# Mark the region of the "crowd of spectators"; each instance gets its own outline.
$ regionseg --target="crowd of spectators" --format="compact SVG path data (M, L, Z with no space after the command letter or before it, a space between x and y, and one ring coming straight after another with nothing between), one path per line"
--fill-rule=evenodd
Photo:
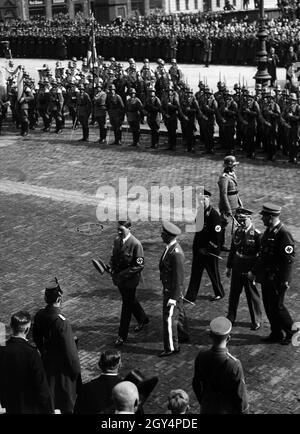
M134 17L127 20L117 20L106 25L101 25L95 21L95 36L97 52L106 58L113 56L121 60L128 60L131 56L140 61L146 57L153 61L159 58L170 60L172 56L172 44L176 46L178 62L187 63L203 63L205 36L209 36L212 43L212 64L255 65L257 21L250 22L247 18L242 21L233 18L227 23L226 13L206 16L200 14L174 15L152 15L148 17ZM85 57L89 46L92 23L92 19L80 16L72 21L67 15L60 15L51 20L41 17L31 21L12 21L6 24L0 22L0 34L10 42L13 57L44 58L58 58L63 59L75 57L80 58ZM287 49L292 44L296 52L300 43L299 18L292 21L285 18L267 20L267 51L270 46L274 47L279 58L279 66L283 66Z

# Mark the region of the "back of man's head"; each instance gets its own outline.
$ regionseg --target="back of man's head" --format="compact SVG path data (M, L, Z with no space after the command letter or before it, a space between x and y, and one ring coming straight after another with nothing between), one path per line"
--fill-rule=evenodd
M24 311L19 311L11 316L11 320L10 325L12 330L14 334L22 334L28 332L30 328L31 318L30 314L28 312Z
M173 414L185 414L189 407L189 398L188 394L183 390L181 389L177 389L175 390L171 390L171 391L168 398L168 408L171 412Z
M135 413L138 407L139 403L139 394L136 385L128 381L122 381L115 386L112 391L112 397L114 402L115 408L116 413L122 412L131 413Z
M99 365L100 369L105 373L107 372L118 371L121 363L121 354L119 351L115 350L108 350L101 353L98 365Z

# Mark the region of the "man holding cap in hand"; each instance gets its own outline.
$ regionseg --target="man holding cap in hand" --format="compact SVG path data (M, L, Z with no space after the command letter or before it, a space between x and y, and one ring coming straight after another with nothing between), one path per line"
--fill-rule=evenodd
M271 333L264 341L270 343L280 342L285 345L291 343L292 337L295 332L292 329L293 321L287 309L284 305L284 296L289 287L291 279L292 266L295 254L293 237L280 220L281 207L271 203L264 204L261 212L262 220L267 229L262 236L261 245L261 251L257 271L261 272L261 283L263 300L265 311L271 326Z
M201 414L247 414L249 407L242 365L240 361L234 357L228 352L227 345L230 339L230 332L232 328L231 322L226 317L218 317L210 322L210 335L212 342L212 346L209 350L201 351L195 359L194 371L194 375L192 384L194 392L199 402L201 409Z

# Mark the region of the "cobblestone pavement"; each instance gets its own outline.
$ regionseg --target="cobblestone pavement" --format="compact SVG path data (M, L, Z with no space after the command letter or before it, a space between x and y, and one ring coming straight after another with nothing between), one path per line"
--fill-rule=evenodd
M0 137L0 197L1 205L0 220L1 242L0 281L0 320L8 327L11 312L27 308L32 314L44 304L43 295L44 286L49 277L57 276L64 291L64 314L69 318L78 337L84 381L96 376L98 356L101 350L111 348L118 329L121 303L118 292L107 275L100 277L91 264L91 258L98 255L109 260L115 229L115 223L103 223L103 231L89 230L87 223L96 223L97 189L104 185L117 186L119 177L127 177L129 188L136 184L149 188L155 185L203 185L213 193L213 203L217 203L217 179L222 167L223 154L219 151L215 156L205 157L199 151L194 155L185 154L180 146L175 153L161 150L151 151L145 147L149 144L149 136L145 135L140 149L127 147L131 140L126 132L123 147L100 146L92 141L97 139L97 129L91 130L91 143L76 142L82 135L77 129L71 142L69 123L62 136L34 131L26 138L21 138L12 131ZM166 412L166 397L172 388L183 388L190 394L192 414L200 410L191 388L194 359L200 348L209 344L207 329L211 318L226 314L228 301L229 283L225 276L226 254L221 262L221 272L226 292L226 298L214 304L208 300L212 292L208 278L204 276L196 306L187 306L191 339L190 344L182 344L180 354L161 360L156 356L162 349L161 316L162 304L158 268L158 262L164 247L160 239L160 223L136 222L132 231L143 243L145 251L145 268L138 296L150 318L150 324L139 334L130 333L128 342L122 349L123 365L121 373L125 374L135 366L148 375L159 375L159 383L145 405L146 413ZM236 326L233 331L229 350L241 360L244 367L252 413L300 413L300 347L262 344L259 337L269 334L269 325L264 315L262 328L257 332L249 331L250 321L244 294L242 296ZM240 192L245 205L258 213L263 202L271 200L283 206L282 219L295 235L299 250L300 234L299 210L300 204L299 169L284 162L267 163L260 159L252 161L237 155L241 163L238 168ZM300 321L298 285L300 274L300 262L297 256L292 284L286 303L295 321ZM192 234L181 235L181 243L186 255L186 287L190 274ZM263 229L257 213L255 219L258 228Z

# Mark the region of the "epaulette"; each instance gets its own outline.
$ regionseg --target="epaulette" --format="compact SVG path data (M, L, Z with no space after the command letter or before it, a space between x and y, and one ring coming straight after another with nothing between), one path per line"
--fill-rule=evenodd
M261 234L261 231L257 229L255 229L255 231L257 234Z
M65 321L66 318L61 314L58 314L58 317L64 321Z
M237 362L239 360L233 356L233 355L228 352L227 351L227 355L232 359Z

